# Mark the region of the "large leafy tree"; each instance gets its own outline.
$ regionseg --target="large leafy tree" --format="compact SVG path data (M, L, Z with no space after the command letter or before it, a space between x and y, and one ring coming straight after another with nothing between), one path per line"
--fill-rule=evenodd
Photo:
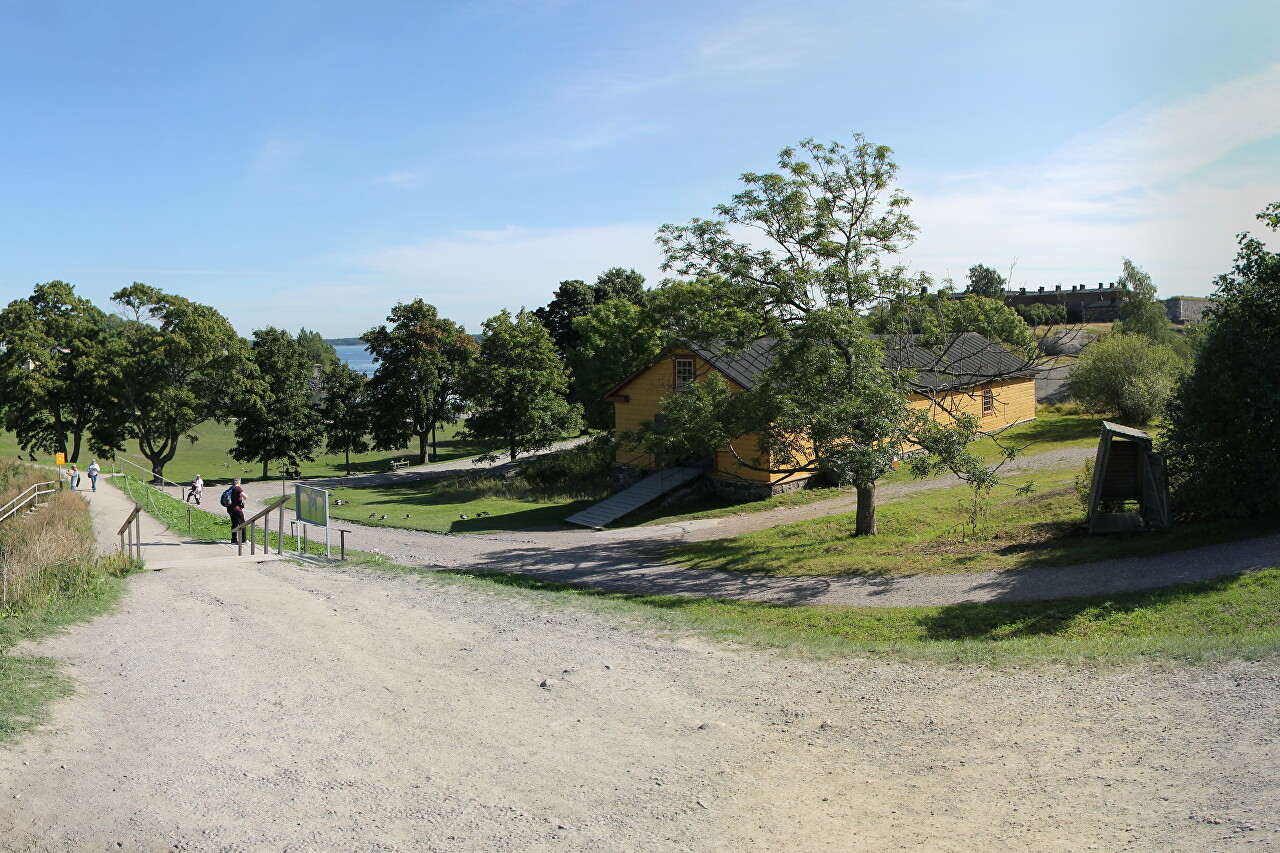
M427 463L430 438L437 425L452 422L466 407L460 392L460 383L476 353L476 343L460 324L439 316L436 308L419 299L409 303L397 304L387 319L389 324L374 328L361 337L378 364L366 388L373 417L371 427L375 447L380 450L398 450L417 437L419 463Z
M226 419L247 400L264 393L247 342L239 336L226 318L212 308L137 282L112 296L128 315L109 339L107 355L101 363L100 381L109 402L105 410L112 418L95 427L95 436L104 444L122 448L125 441L136 440L156 479L163 476L164 466L175 456L182 436L196 442L195 427L209 419Z
M868 327L880 334L920 336L920 342L941 347L950 336L964 332L976 332L1030 358L1031 337L1027 324L1016 310L1005 305L1002 301L971 293L955 296L948 288L935 292L901 296L885 304L884 308L868 315Z
M296 341L303 347L312 363L321 365L322 371L327 370L341 362L333 346L327 342L319 332L309 330L304 327L299 330Z
M1184 368L1183 362L1171 348L1152 342L1144 336L1111 334L1087 347L1070 371L1072 393L1077 403L1086 411L1116 415L1124 423L1142 426L1161 414Z
M828 468L857 486L859 497L857 534L875 533L874 487L899 443L907 438L937 451L928 465L945 464L978 484L989 483L993 475L964 450L964 441L977 431L976 420L952 413L947 434L913 416L903 400L911 389L912 372L893 370L875 357L879 347L862 315L869 310L917 293L928 277L911 276L894 256L913 241L918 229L907 211L910 200L893 185L898 170L890 149L855 136L852 146L805 141L780 153L777 173L742 175L745 188L716 210L716 217L661 227L657 238L665 253L665 268L700 281L683 287L689 298L654 295L662 316L676 319L690 341L708 344L707 332L733 331L718 344L731 351L764 336L777 337L773 366L751 391L752 410L764 414L736 424L727 419L742 416L741 402L710 409L708 417L723 419L720 434L761 433L760 454L744 462L772 472L793 475ZM640 439L660 443L706 441L696 434L678 418L670 416L662 439L652 427ZM669 407L696 401L704 382L697 382L668 400ZM938 370L945 370L946 335L937 346ZM813 380L794 371L811 368ZM890 348L916 341L901 339Z
M1207 324L1189 375L1176 391L1170 407L1164 446L1175 496L1184 513L1200 516L1273 516L1280 511L1280 380L1275 369L1280 360L1280 253L1268 251L1263 242L1246 233L1239 236L1240 246L1232 272L1217 278L1216 305ZM1257 217L1273 229L1280 227L1280 202L1269 206Z
M548 332L532 313L523 310L514 317L506 310L485 322L478 356L470 372L467 387L473 410L466 423L469 437L498 444L514 462L518 455L544 449L568 433L581 429L581 419L576 408L567 401L569 386L568 374Z
M64 452L70 462L78 462L83 440L101 417L103 400L99 376L112 323L103 312L75 293L73 286L60 280L36 285L31 296L11 302L0 314L0 414L4 427L14 433L22 449L47 453ZM95 452L101 454L109 449L95 443Z
M323 400L320 407L320 412L324 425L327 450L332 453L344 453L347 476L351 473L350 454L366 452L369 448L368 435L371 428L371 414L366 395L366 377L340 361L326 370L323 376Z
M314 404L311 383L314 366L312 357L304 345L285 330L269 327L254 332L251 347L252 360L262 381L260 393L243 399L236 409L235 443L230 452L232 457L243 462L261 461L263 478L269 477L269 462L279 460L292 467L313 459L315 450L323 438L322 420Z
M587 425L598 429L612 429L614 425L613 406L602 398L605 394L634 371L652 362L662 348L663 336L645 309L624 299L613 299L593 307L588 314L572 321L578 340L567 361L572 373L572 397L583 406Z
M574 328L574 320L588 314L593 306L620 299L637 304L643 302L645 278L633 269L615 267L602 272L591 286L580 280L561 281L549 305L535 310L534 315L547 329L561 355L566 357L578 343L578 334Z
M990 299L1004 301L1006 281L994 268L981 264L977 264L970 267L967 275L969 282L966 292Z
M1170 330L1166 309L1156 298L1157 289L1150 275L1138 267L1129 258L1122 258L1122 273L1116 284L1126 295L1126 301L1121 305L1117 327L1120 332L1127 335L1142 335L1155 344L1170 345L1175 334Z

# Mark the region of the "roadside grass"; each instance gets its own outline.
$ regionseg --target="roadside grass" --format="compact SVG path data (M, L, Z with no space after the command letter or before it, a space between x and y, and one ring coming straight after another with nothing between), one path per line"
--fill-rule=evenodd
M331 498L344 500L344 504L330 507L331 517L370 525L448 533L471 533L517 530L557 525L568 516L607 496L614 447L607 436L599 436L578 446L525 461L511 478L478 471L437 478L331 491Z
M213 505L207 510L195 507L139 479L118 475L100 480L118 488L171 531L195 541L230 542L231 521L217 503L218 493L212 493ZM297 537L285 534L283 546L284 551L297 552ZM324 544L313 539L308 542L307 554L324 554ZM276 529L277 512L271 513L272 529L270 536L270 548L276 548L278 540ZM260 522L254 538L260 547L263 543L263 533ZM246 513L246 518L251 517L257 509ZM211 493L206 491L206 506Z
M607 592L520 575L485 571L452 570L420 575L423 579L450 577L525 591L551 607L577 604L611 618L806 656L865 656L917 660L943 664L1005 666L1029 662L1081 664L1104 662L1127 664L1139 659L1158 661L1209 661L1233 658L1257 658L1280 653L1280 567L1254 573L1136 593L1038 602L1003 602L903 608L808 606Z
M988 465L1003 457L1002 446L1016 446L1025 448L1021 456L1030 456L1057 450L1097 446L1103 417L1078 414L1068 407L1040 407L1034 421L1008 428L995 437L985 437L971 444L971 450ZM759 501L738 503L712 498L697 498L651 507L643 507L614 522L610 527L623 527L660 524L689 520L715 518L766 511L783 507L802 506L825 500L852 495L853 487L831 487L799 490ZM910 481L914 479L904 465L880 480L881 485Z
M1011 479L1012 484L1036 482L1038 492L1018 497L1011 488L998 489L978 505L976 516L973 492L966 485L927 491L877 507L878 536L854 536L854 512L784 525L733 538L680 545L665 553L664 559L696 569L719 569L782 576L896 576L977 572L1079 564L1107 559L1146 556L1259 536L1280 529L1277 521L1231 520L1179 525L1169 530L1130 535L1090 536L1083 527L1084 513L1073 481L1078 469L1037 470Z
M44 721L48 703L73 691L71 682L58 671L58 662L50 658L11 655L11 648L21 641L38 639L106 611L119 598L123 577L140 567L137 562L119 555L107 557L97 554L87 506L79 496L65 490L48 497L41 509L10 519L0 526L0 571L4 576L0 606L0 743ZM27 483L47 478L48 472L21 468L8 460L0 461L0 504L17 495Z
M209 421L197 427L194 433L198 439L194 444L183 439L175 457L165 468L165 478L178 483L188 483L199 473L207 483L226 481L239 475L245 482L261 480L261 463L240 463L230 457L229 452L234 443L234 426ZM457 436L463 425L453 424L438 429L437 453L432 463L476 456L489 451L489 446L463 440ZM408 449L352 454L352 474L383 472L389 470L391 460L407 458L416 460L415 451ZM302 477L340 477L346 474L344 455L320 453L313 462L301 464ZM0 458L28 458L21 452L13 433L0 431ZM132 441L121 456L145 468L148 464ZM83 447L78 465L84 471L92 455ZM42 464L53 465L53 455L36 453L37 461ZM142 472L116 462L117 470L126 469L126 473L142 476ZM270 464L271 479L279 478L279 462ZM111 463L103 460L103 467L109 471Z

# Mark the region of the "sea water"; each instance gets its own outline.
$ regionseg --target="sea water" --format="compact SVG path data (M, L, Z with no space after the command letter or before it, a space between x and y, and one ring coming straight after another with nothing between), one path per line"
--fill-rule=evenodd
M340 345L333 347L339 358L355 371L371 377L375 369L375 362L373 356L361 345Z

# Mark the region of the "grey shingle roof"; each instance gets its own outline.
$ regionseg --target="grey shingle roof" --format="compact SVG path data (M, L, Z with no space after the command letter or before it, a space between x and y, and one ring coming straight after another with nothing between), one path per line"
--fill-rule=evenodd
M922 390L951 390L975 386L997 379L1014 377L1031 378L1036 374L1025 360L977 333L967 332L955 336L946 345L936 349L920 345L918 336L881 337L885 350L885 363L887 367L912 369L918 371L912 385ZM754 342L741 354L724 353L724 343L691 347L703 358L746 389L750 389L771 363L773 346L778 342L773 338L763 338Z

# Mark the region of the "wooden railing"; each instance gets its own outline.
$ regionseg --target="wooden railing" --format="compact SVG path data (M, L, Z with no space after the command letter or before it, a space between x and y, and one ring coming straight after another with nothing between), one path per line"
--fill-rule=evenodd
M37 483L31 486L0 509L0 522L7 520L42 495L49 494L59 490L61 486L61 480ZM59 488L42 489L43 486L58 486Z
M282 555L284 514L283 504L289 500L289 496L283 496L276 499L264 509L241 524L233 527L232 534L238 541L238 555L243 555L243 548L246 530L248 532L251 548L251 555L256 553L256 523L259 519L263 519L263 537L264 553L269 553L270 513L279 507L279 515L277 527L277 554Z
M120 550L129 555L141 559L141 522L140 515L142 511L142 507L136 504L117 533L120 538Z

